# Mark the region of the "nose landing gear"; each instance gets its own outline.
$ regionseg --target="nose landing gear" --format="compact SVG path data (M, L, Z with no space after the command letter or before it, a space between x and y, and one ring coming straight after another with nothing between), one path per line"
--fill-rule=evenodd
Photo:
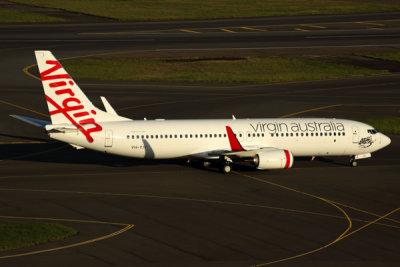
M352 167L356 167L358 164L355 158L355 156L353 156L352 158L351 156L350 163L351 168Z

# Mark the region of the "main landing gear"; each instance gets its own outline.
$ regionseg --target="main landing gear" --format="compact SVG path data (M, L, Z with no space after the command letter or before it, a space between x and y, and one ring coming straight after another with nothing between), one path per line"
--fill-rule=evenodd
M220 159L219 169L222 173L227 174L229 174L232 170L232 161L229 157L225 156L221 156Z

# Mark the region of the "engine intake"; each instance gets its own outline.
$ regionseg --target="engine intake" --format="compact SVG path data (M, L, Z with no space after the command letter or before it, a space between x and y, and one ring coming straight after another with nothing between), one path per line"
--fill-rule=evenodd
M293 157L292 153L287 150L275 149L277 150L261 151L259 152L254 159L254 162L257 169L263 170L270 169L274 169L291 168L293 164Z

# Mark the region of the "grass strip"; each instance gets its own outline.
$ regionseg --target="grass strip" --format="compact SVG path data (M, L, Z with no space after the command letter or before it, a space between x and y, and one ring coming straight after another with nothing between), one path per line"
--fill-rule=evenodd
M23 23L44 22L62 22L66 20L59 18L39 14L27 12L22 12L14 10L2 8L0 8L0 23Z
M133 0L129 1L113 0L72 0L68 1L62 0L13 0L16 2L45 7L58 8L69 11L104 17L112 18L120 20L158 20L181 19L218 18L248 17L261 16L304 15L327 14L335 14L365 12L379 12L400 10L400 5L392 4L384 4L377 1L348 1L326 0L217 0L204 0L200 1L196 0Z
M389 73L383 70L375 70L359 67L298 58L273 56L269 57L247 57L230 59L222 58L191 58L169 59L122 59L118 58L112 59L81 59L62 62L72 76L78 79L111 80L156 81L187 82L221 82L225 83L238 82L273 82L292 81L336 78L340 77L361 76Z
M56 223L20 222L0 222L0 251L9 250L24 247L45 243L62 239L76 234L78 232L71 228Z
M371 58L382 60L384 60L395 61L400 62L400 52L373 52L369 53L356 53L357 56L361 56Z
M360 121L373 126L380 132L387 134L400 134L400 118L369 118L365 119L360 119Z

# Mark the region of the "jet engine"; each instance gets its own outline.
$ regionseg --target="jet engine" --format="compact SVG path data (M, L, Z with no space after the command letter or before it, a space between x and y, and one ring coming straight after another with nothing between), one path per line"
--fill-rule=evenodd
M260 170L273 169L291 168L293 164L293 157L292 153L287 150L276 149L276 150L261 151L255 156L254 161L255 167Z

